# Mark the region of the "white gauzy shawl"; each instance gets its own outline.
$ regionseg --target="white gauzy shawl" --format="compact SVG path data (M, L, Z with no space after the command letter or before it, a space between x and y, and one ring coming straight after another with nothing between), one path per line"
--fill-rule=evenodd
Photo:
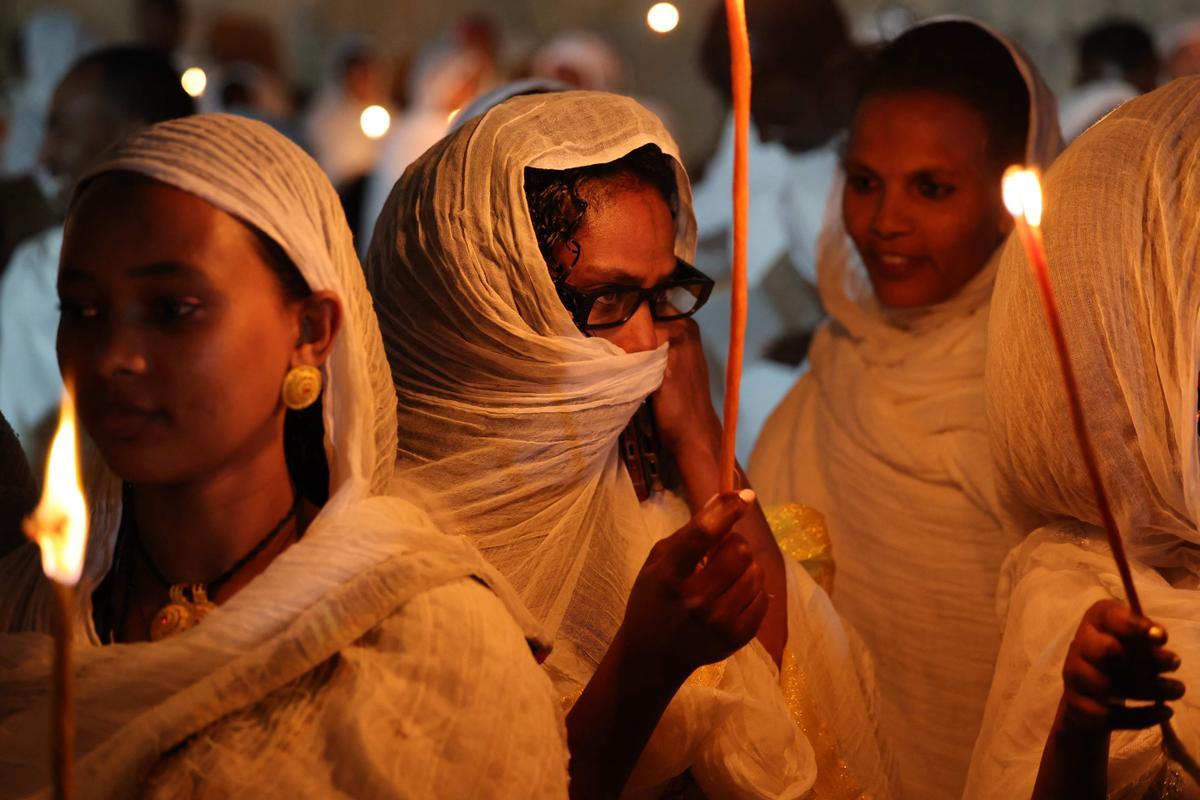
M904 797L952 798L960 793L983 710L1000 636L993 600L1000 564L1017 539L1005 535L995 497L984 415L983 374L988 309L998 255L953 298L915 312L890 313L878 304L862 263L842 224L840 175L818 248L818 286L831 320L817 332L809 358L811 367L768 421L749 465L752 482L768 503L802 502L826 513L837 570L835 606L862 636L878 665L883 733L898 755ZM1047 165L1061 148L1054 98L1030 62L1015 46L985 28L1008 47L1030 93L1031 107L1026 156L1031 164Z
M1048 173L1044 229L1048 260L1103 479L1134 568L1134 579L1146 614L1167 628L1170 647L1183 657L1179 676L1190 691L1175 707L1174 727L1193 755L1200 751L1200 478L1197 439L1197 374L1200 364L1200 78L1188 78L1129 102L1082 135ZM968 798L1028 797L1062 690L1061 671L1066 651L1085 610L1098 599L1124 598L1071 427L1059 369L1024 252L1015 240L1005 249L995 289L986 371L987 408L1000 491L1022 534L1033 531L1005 563L999 598L1007 612L1003 642L968 785ZM1109 775L1109 797L1158 797L1164 764L1158 730L1113 735ZM1183 796L1200 796L1200 789L1191 785Z
M688 519L681 503L670 498L639 504L618 452L617 438L641 402L662 383L667 350L627 354L608 341L581 336L560 301L538 248L522 186L525 167L563 169L607 162L652 143L676 160L680 205L676 220L676 255L690 260L696 243L690 188L674 142L656 117L629 98L594 92L566 92L510 99L441 141L408 169L386 204L369 251L367 270L400 400L400 465L407 477L434 493L431 502L451 511L488 560L506 576L556 641L547 667L567 699L588 682L622 620L632 582L653 543ZM689 767L710 797L801 797L815 781L814 750L790 717L773 663L756 641L716 669L702 671L674 698L627 791L652 790ZM867 792L880 797L886 784L869 705L871 677L824 595L801 569L789 575L789 627L793 649L836 748Z
M239 118L214 114L159 124L134 135L93 172L132 171L195 194L261 230L284 248L312 289L334 291L343 303L343 327L325 367L324 420L332 495L302 539L196 628L163 642L100 646L92 621L90 594L110 569L121 510L120 483L93 453L85 464L85 484L92 519L76 634L78 713L77 777L83 796L382 796L566 796L566 754L558 700L530 653L519 627L495 593L510 591L462 538L445 536L411 503L377 493L393 477L396 440L395 396L371 303L336 194L313 160L266 125ZM0 796L47 792L49 597L32 544L0 563L0 630L15 632L0 636ZM517 601L509 607L533 631Z

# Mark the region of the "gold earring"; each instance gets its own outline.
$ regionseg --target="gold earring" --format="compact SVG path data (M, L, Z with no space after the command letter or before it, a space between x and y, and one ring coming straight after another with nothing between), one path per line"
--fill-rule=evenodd
M295 410L303 410L313 405L321 395L323 381L321 372L317 367L310 365L300 365L291 368L286 375L283 383L282 392L283 402L288 409Z

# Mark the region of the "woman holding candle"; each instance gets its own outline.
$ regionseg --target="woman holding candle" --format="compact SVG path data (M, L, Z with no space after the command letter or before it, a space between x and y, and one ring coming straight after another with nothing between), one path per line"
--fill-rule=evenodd
M696 243L689 185L674 143L657 118L628 98L584 91L514 98L491 109L428 151L400 179L377 225L366 264L400 400L400 465L406 477L425 486L512 584L556 639L546 667L567 704L573 778L605 771L609 793L656 796L686 771L710 797L799 797L815 786L822 797L886 796L888 771L875 739L869 672L855 640L842 629L824 594L798 566L780 556L755 502L727 538L717 537L693 553L693 562L708 553L695 578L732 566L725 582L753 573L767 598L753 630L731 630L716 609L699 606L656 577L654 565L679 550L679 529L716 493L720 429L713 410L696 327L685 317L703 301L708 283L687 265ZM646 598L664 592L690 606L677 612L693 623L647 637ZM686 630L698 624L725 645L700 654ZM669 492L653 491L655 466L671 460L679 477L663 473ZM646 499L641 503L630 470L642 477Z
M63 314L59 335L60 363L73 382L81 421L90 438L83 474L92 521L77 621L78 782L93 796L281 795L565 796L566 756L556 698L527 646L533 624L502 581L464 541L442 535L414 505L380 493L394 473L395 399L374 315L337 195L311 158L266 126L237 117L208 116L155 125L129 139L81 183L68 218L59 283ZM0 787L20 795L45 787L46 663L51 604L33 547L0 561L0 698Z
M1049 270L1101 474L1147 620L1129 610L1074 435L1059 367L1027 255L1015 238L1005 249L998 273L989 332L986 378L987 410L1001 496L1024 540L1004 566L1000 597L1006 616L1002 646L967 789L967 798L1056 797L1193 797L1198 790L1164 754L1157 723L1172 714L1172 726L1190 754L1200 753L1200 699L1183 689L1196 686L1200 655L1200 558L1197 402L1200 235L1200 79L1183 79L1123 106L1079 138L1048 174L1042 227ZM1165 699L1168 707L1137 703Z
M818 280L823 303L832 318L813 339L810 369L770 418L750 463L750 475L767 503L801 502L826 512L837 570L835 606L863 637L879 668L881 728L898 756L903 797L948 798L960 795L1001 637L993 604L999 566L1016 539L1005 535L988 457L982 386L987 317L999 246L1013 224L1001 201L1000 176L1014 162L1048 165L1060 148L1054 99L1024 55L996 34L969 20L943 19L912 29L883 49L859 101L843 157L843 171L818 249Z

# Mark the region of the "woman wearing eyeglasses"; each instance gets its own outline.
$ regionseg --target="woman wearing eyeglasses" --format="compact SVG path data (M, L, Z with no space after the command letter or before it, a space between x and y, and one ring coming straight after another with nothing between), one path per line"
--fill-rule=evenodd
M397 389L401 422L400 465L405 478L433 490L431 498L515 586L530 609L556 638L546 666L567 707L574 796L655 796L693 780L708 797L800 797L813 788L830 797L887 796L887 770L874 737L869 669L823 593L797 564L782 558L752 494L718 496L718 426L693 314L707 297L711 282L687 264L696 243L690 189L674 143L657 118L630 99L601 93L572 92L513 98L432 147L399 181L377 225L366 262Z

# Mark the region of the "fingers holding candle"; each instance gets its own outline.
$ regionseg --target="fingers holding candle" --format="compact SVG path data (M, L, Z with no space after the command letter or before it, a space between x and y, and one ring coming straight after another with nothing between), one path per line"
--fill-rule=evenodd
M1099 513L1132 615L1142 618L1142 609L1121 535L1114 516L1089 431L1084 407L1054 291L1040 228L1044 209L1040 178L1035 170L1014 166L1006 171L1002 184L1005 207L1013 215L1017 234L1024 248L1039 289L1045 315L1060 368L1072 423L1083 464L1088 475ZM1135 710L1122 708L1115 710L1116 727L1146 727L1156 724L1160 726L1167 755L1195 780L1200 781L1200 766L1182 744L1170 723L1171 712L1163 706L1164 701L1178 698L1182 693L1182 685L1156 683L1159 703ZM1065 679L1064 701L1070 705L1073 691L1082 696L1080 675L1100 675L1087 664L1075 670L1069 655ZM1076 702L1077 712L1084 717L1097 716L1106 720L1113 710L1085 698ZM1165 634L1155 626L1148 629L1146 635L1159 647L1165 640ZM1093 607L1089 614L1113 614L1113 604ZM1087 641L1087 617L1080 635ZM1130 696L1146 696L1144 691Z

